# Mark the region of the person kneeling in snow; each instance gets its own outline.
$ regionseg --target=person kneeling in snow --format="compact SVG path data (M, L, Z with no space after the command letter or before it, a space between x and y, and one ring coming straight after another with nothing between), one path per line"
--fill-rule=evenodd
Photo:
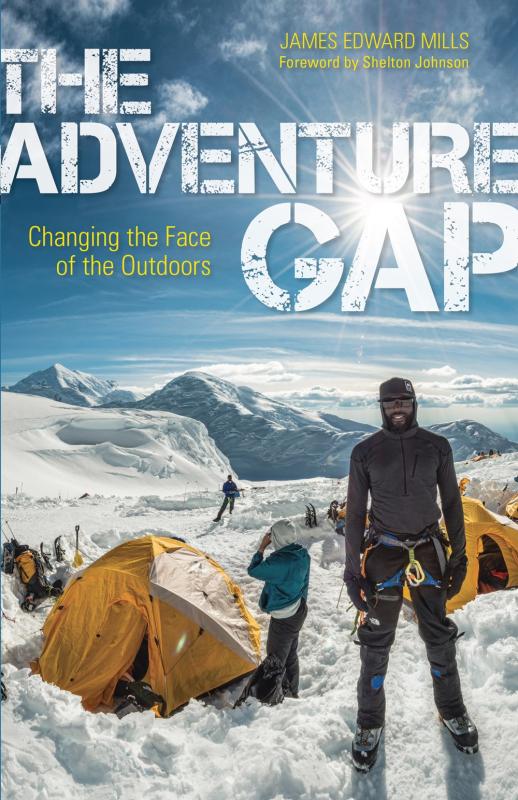
M310 557L306 549L297 542L299 531L295 524L286 518L275 523L263 538L248 568L249 576L265 581L259 602L260 608L271 615L266 648L268 657L275 656L286 670L284 683L287 696L298 698L299 677L298 644L299 634L307 615L307 598L309 583ZM275 552L264 560L264 551L272 543Z

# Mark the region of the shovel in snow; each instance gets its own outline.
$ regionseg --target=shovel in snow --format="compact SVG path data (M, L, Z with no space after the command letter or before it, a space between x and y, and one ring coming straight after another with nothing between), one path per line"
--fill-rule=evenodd
M73 562L73 566L76 568L80 567L83 563L83 558L79 550L79 534L80 526L76 524L75 528L76 540L76 547Z

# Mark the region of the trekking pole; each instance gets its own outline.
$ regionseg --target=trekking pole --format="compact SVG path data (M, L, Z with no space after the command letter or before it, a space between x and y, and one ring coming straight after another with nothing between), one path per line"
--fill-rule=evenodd
M344 585L343 581L342 583L341 590L340 589L339 597L337 603L336 609L338 609L341 599L343 591Z
M16 538L14 533L8 521L9 520L5 520L5 524L9 530L13 539L15 539Z
M76 568L80 566L84 563L83 557L79 551L79 534L80 526L76 524L75 528L76 540L76 547L73 562L73 566Z

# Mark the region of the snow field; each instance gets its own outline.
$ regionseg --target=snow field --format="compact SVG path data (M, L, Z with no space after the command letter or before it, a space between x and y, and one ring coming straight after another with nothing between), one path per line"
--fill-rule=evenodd
M12 492L21 491L37 497L47 494L51 496L78 497L84 493L131 495L147 492L164 496L183 495L186 491L216 489L223 474L230 472L229 461L216 447L203 424L195 420L167 413L136 410L79 408L39 397L2 392L3 459L10 467L3 477L3 491Z
M259 485L237 501L232 518L226 513L220 525L211 523L222 497L218 492L191 493L182 497L89 497L82 501L4 497L3 514L20 540L38 546L62 533L69 562L74 553L74 524L81 525L80 549L87 563L122 541L148 533L175 533L214 556L240 585L249 608L261 624L265 643L269 618L258 610L257 603L262 584L247 575L246 568L261 536L276 518L289 515L302 524L305 503L315 503L321 527L302 531L309 548L312 558L308 619L300 635L301 697L270 709L254 701L235 709L231 707L240 687L216 693L209 701L191 701L183 711L164 721L148 713L131 715L121 720L110 714L84 712L78 698L31 676L26 663L41 650L41 628L48 608L25 615L19 608L17 580L3 576L3 666L9 698L3 705L4 793L11 800L61 800L65 797L136 800L146 796L159 800L229 800L376 800L425 797L442 800L515 800L518 796L518 743L515 730L518 707L518 592L508 591L480 597L453 616L464 634L457 648L465 702L480 731L481 753L468 757L458 752L438 720L424 648L410 613L403 609L387 678L387 724L377 767L366 777L353 771L349 753L355 725L359 650L350 634L355 616L344 590L337 609L342 580L341 556L326 569L320 566L322 550L335 542L324 516L330 500L345 496L345 482L317 480ZM506 463L507 478L518 473L517 458Z

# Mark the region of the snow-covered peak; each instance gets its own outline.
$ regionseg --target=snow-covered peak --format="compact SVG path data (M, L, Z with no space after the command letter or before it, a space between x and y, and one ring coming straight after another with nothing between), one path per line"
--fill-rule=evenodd
M453 422L436 424L427 427L432 431L447 438L452 446L455 460L462 460L468 458L481 451L486 453L490 450L503 452L513 452L518 450L518 444L509 440L482 424L473 420L459 420Z
M254 480L280 480L316 477L341 477L347 473L348 456L356 443L368 433L376 430L368 426L295 408L247 387L237 386L226 380L198 371L190 371L172 380L162 388L135 405L140 408L169 411L197 419L204 423L220 450L226 454L234 468L242 477Z
M283 402L267 396L247 386L238 386L228 381L201 371L189 371L172 380L162 388L141 401L142 407L169 410L168 404L180 405L185 409L176 411L199 419L198 414L204 412L211 417L220 416L225 410L241 416L255 415L266 416L274 422L295 429L301 426L316 425L337 429L335 425L316 413L292 407ZM354 429L375 430L367 426L363 426L358 423Z
M59 363L55 363L50 368L32 373L9 388L9 391L14 392L44 397L77 406L93 406L113 400L131 402L137 399L136 395L130 391L118 389L116 381L103 379L87 373L76 370L72 370Z

